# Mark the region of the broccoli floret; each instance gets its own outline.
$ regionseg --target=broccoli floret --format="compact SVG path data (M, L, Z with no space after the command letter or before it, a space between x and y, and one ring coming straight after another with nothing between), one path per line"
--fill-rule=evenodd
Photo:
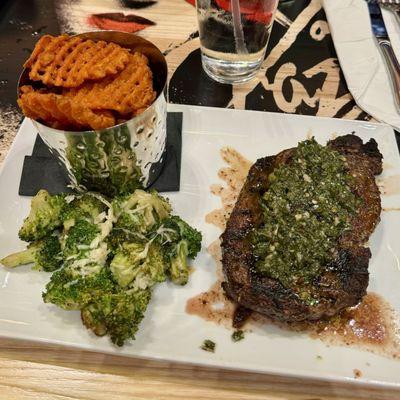
M139 272L141 263L146 259L148 250L145 244L139 243L124 243L121 247L116 253L110 264L110 268L112 272L114 278L118 283L121 287L125 287L130 284Z
M93 331L96 335L101 336L108 334L115 345L122 346L126 340L135 338L135 335L144 316L144 313L151 298L151 294L150 290L142 290L144 291L133 292L119 291L115 293L105 293L97 298L81 311L82 320L85 326Z
M145 272L151 278L151 282L149 286L153 286L156 283L164 282L166 279L166 265L162 248L158 244L153 242L149 247L148 255L142 266L143 276ZM133 283L135 284L131 284L130 287L135 289L144 289L144 285L142 285L140 280L138 276Z
M5 267L14 267L31 263L35 263L33 268L50 272L56 270L62 265L61 250L60 243L57 235L51 235L30 244L26 250L9 255L0 261Z
M201 247L201 234L178 217L170 217L171 205L155 191L148 192L138 189L133 194L115 198L111 205L106 199L95 193L69 196L51 196L45 191L40 191L32 201L31 212L20 231L20 237L32 242L27 250L7 257L1 260L7 267L33 262L36 268L54 272L42 295L44 302L54 304L66 310L81 310L82 322L97 335L109 335L115 344L122 346L126 340L134 338L151 296L151 290L156 283L165 281L168 273L174 282L184 284L188 281L187 257L194 258Z
M19 235L20 239L29 242L35 241L47 236L55 229L61 226L62 222L60 216L66 204L65 197L64 195L55 195L51 196L46 190L40 190L31 202L31 209L29 215L24 221L22 227L20 228Z
M181 285L185 285L188 281L189 275L189 268L187 262L188 252L188 248L187 241L183 240L174 245L173 252L170 256L170 266L169 273L172 281L177 284Z
M37 250L36 245L36 243L32 243L32 245L30 246L25 250L19 252L13 253L7 256L0 260L0 263L6 267L11 268L13 268L22 265L30 264L35 262L35 255Z
M35 268L41 269L45 271L50 272L54 271L61 267L62 263L62 255L61 248L58 236L53 235L43 239L42 248L37 252L35 262Z
M71 201L63 214L64 230L61 238L62 252L64 263L63 269L55 273L46 287L46 291L43 295L44 301L53 303L64 309L80 309L92 301L92 297L100 295L104 291L112 290L115 285L111 278L109 268L105 266L108 253L107 244L105 240L112 227L112 216L107 209L107 205L102 199L90 194L86 194Z
M187 243L187 255L189 258L194 259L201 248L202 235L199 231L192 227L178 216L172 216L163 222L162 226L165 230L170 232L172 242L178 242L184 239Z
M135 242L123 244L117 252L111 262L110 267L115 280L122 287L128 287L137 290L142 290L154 286L155 283L164 281L166 279L165 270L165 264L163 254L159 245L149 241L146 243Z
M143 214L138 212L133 212L123 211L114 226L116 229L120 229L125 230L132 232L138 232L142 234L145 234L148 228L145 222Z
M100 195L96 196L89 193L85 194L75 198L69 203L65 206L61 215L62 220L64 225L64 229L67 230L72 226L78 221L84 219L95 222L99 217L99 215L103 215L107 210L106 201L102 201Z
M107 243L110 250L110 255L115 255L116 253L121 247L124 243L137 242L146 242L151 235L145 235L139 232L126 229L127 228L114 227L111 232L107 239Z
M115 225L116 228L124 229L145 234L155 226L168 217L171 211L171 207L168 201L159 195L156 191L146 192L142 190L137 190L131 195L117 198L113 202L113 208L117 221Z
M115 228L111 230L111 232L107 239L108 248L110 249L110 256L114 256L124 243L135 241L137 237L134 233L125 229Z
M83 256L90 249L90 245L100 232L99 226L84 219L77 221L69 230L67 234L63 237L63 255L66 260L78 258Z
M178 216L173 216L164 221L157 231L159 235L158 240L162 242L164 246L166 257L169 261L170 265L169 272L171 280L177 284L184 285L188 282L189 270L187 260L188 257L193 259L201 249L201 243L202 237L201 233L189 225Z
M66 310L76 310L81 309L103 293L114 291L115 285L111 278L110 271L97 265L87 265L87 270L91 269L92 271L86 275L77 274L75 270L69 267L65 267L53 273L49 282L46 286L46 291L41 294L45 303L52 303Z
M69 203L63 214L64 226L63 234L61 239L63 251L63 256L68 264L73 263L77 260L88 259L101 265L105 264L108 254L107 241L106 239L112 229L112 225L114 219L111 208L107 208L110 203L99 195L91 193L87 193Z

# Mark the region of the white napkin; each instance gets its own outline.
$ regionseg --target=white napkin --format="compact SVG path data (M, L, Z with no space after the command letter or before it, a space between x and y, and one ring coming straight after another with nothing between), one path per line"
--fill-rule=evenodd
M330 28L334 44L349 90L359 107L378 120L389 124L400 131L400 113L397 109L389 74L385 62L372 32L367 4L366 0L322 0ZM382 12L389 35L397 57L400 61L400 27L394 16L389 11L383 10Z

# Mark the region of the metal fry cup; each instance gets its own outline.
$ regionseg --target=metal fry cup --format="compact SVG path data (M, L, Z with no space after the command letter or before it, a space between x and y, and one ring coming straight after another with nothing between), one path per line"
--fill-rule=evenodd
M77 35L86 39L101 40L118 44L125 48L142 53L149 59L149 63L153 76L153 87L157 94L156 100L141 114L123 123L103 130L78 132L55 129L33 120L40 136L65 170L73 187L84 190L97 191L106 195L111 196L122 193L129 193L141 186L146 188L155 182L162 170L164 164L166 147L166 128L167 106L166 97L167 75L167 64L165 58L159 49L152 43L138 36L126 32L110 31L96 31ZM29 78L29 72L24 68L18 84L18 95L20 86L33 83Z

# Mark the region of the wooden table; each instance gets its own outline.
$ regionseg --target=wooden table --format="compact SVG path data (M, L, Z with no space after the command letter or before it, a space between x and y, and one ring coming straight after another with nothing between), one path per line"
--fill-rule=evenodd
M399 392L367 389L352 385L340 385L300 379L290 379L273 376L226 371L218 369L208 369L168 363L153 362L66 349L64 347L46 346L18 341L0 340L0 399L15 400L29 399L46 400L54 399L61 400L80 399L93 400L146 399L162 400L166 399L239 400L348 400L352 399L395 400L399 398Z
M169 100L178 103L218 106L367 120L371 118L357 107L347 89L337 62L327 23L319 0L299 0L286 2L280 6L266 59L262 69L254 81L239 87L217 84L206 77L201 68L196 18L192 5L182 0L160 0L153 6L128 12L148 19L147 27L139 33L156 43L167 55L170 71ZM126 358L0 338L0 399L60 399L91 399L95 400L134 399L208 399L325 400L332 399L343 400L361 398L394 400L400 398L399 392L362 388L356 384L340 385L317 381L293 379L257 374L253 374ZM72 3L67 1L21 1L4 1L0 6L1 20L0 63L0 163L12 141L19 121L19 114L15 107L15 87L19 68L40 33L77 32L92 29L88 22L88 13L121 12L118 1L96 1L84 0Z

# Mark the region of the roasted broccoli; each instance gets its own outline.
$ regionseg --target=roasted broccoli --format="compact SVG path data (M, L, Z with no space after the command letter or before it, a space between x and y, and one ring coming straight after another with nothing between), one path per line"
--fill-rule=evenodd
M78 221L83 219L94 222L99 219L99 216L104 216L108 208L106 204L107 202L100 197L100 195L95 195L88 193L79 196L75 196L64 208L61 217L65 230L68 230L72 226Z
M144 243L136 243L124 243L116 253L110 264L110 268L115 280L121 287L125 287L132 282L140 270L140 266L146 258L147 256L148 249Z
M161 240L165 249L166 256L170 263L169 274L172 281L177 284L184 285L188 282L189 270L187 263L187 259L188 257L193 259L201 249L201 244L202 236L200 232L193 228L179 217L177 216L172 216L164 221L158 230L159 236L159 240Z
M55 229L61 226L62 222L60 216L66 204L65 197L64 195L55 195L51 196L46 190L40 190L31 202L31 209L29 215L24 221L19 233L20 239L29 242L38 240L50 234Z
M194 258L201 246L201 234L178 217L170 216L171 208L169 202L154 191L148 192L138 189L133 194L118 197L110 202L99 194L89 192L84 194L51 196L45 191L40 191L32 201L32 209L20 231L20 238L32 242L27 250L7 256L0 262L10 267L34 262L35 268L47 271L54 271L42 295L44 302L54 304L66 310L80 310L83 323L97 335L108 334L115 345L122 346L126 340L134 338L151 297L151 290L159 282L165 281L168 275L175 283L185 284L188 279L187 257Z
M124 243L113 258L110 264L110 268L114 278L119 285L124 288L128 287L134 290L141 290L152 287L158 282L165 281L166 277L165 272L165 263L162 251L158 244L149 241L145 243L136 242L128 243Z
M48 303L52 303L66 310L76 310L81 309L103 293L104 292L112 292L116 285L113 283L109 269L95 264L90 264L86 266L86 274L81 274L71 267L65 267L53 273L49 282L46 286L46 290L42 295L44 302Z
M134 233L125 229L113 228L111 232L107 238L107 243L110 253L111 258L114 256L124 243L129 242L127 243L137 240L146 240L146 237L141 234L139 239Z
M126 242L130 231L126 230L114 233L115 229L111 235L111 240L114 251L114 257L111 262L110 267L117 282L123 287L129 286L141 289L152 286L157 282L165 281L165 274L167 270L173 282L182 285L187 284L189 273L187 262L187 257L194 258L201 248L201 233L191 227L187 223L177 216L173 216L162 220L160 224L147 233L147 237L142 235L143 239L132 242Z
M69 203L63 214L64 228L61 240L64 260L67 265L75 265L78 270L86 265L93 263L104 267L109 252L106 239L112 229L114 219L111 207L107 209L107 204L112 205L101 197L90 193L87 193Z
M81 311L82 320L85 326L93 331L96 335L101 336L108 334L115 345L122 346L126 340L135 338L135 335L144 316L146 309L151 297L151 290L134 291L120 291L113 293L104 293L95 299Z
M188 282L189 274L189 270L187 262L188 250L188 245L186 241L182 240L175 245L172 252L170 256L170 267L169 272L171 280L175 283L180 285L184 285Z
M65 260L75 259L80 257L84 257L91 248L92 243L100 233L100 229L99 226L85 219L82 219L75 222L74 224L63 237L63 253Z
M131 195L117 198L113 202L113 208L114 214L117 219L114 227L118 229L125 229L132 232L136 232L140 234L145 234L152 228L168 217L171 211L171 207L167 200L162 197L155 191L147 192L138 189Z
M51 235L30 244L27 249L10 255L0 260L0 263L7 267L14 267L31 263L34 263L34 268L46 271L53 271L57 269L62 265L61 250L60 243L57 235Z

